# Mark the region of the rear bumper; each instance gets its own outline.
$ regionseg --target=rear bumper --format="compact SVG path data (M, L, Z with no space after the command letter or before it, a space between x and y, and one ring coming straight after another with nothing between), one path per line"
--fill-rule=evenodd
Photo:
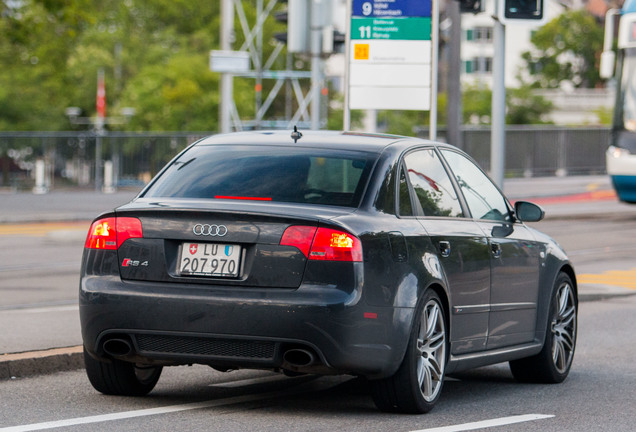
M411 308L366 307L359 289L350 294L329 287L301 285L299 289L238 289L234 287L208 287L138 282L122 282L117 276L83 276L80 288L80 315L84 345L89 353L99 358L108 358L102 344L112 338L125 338L134 349L124 360L170 364L199 363L228 368L281 368L307 372L348 373L377 378L391 375L398 369L406 349L413 312ZM293 348L308 349L316 354L317 363L306 368L295 368L285 362L283 354Z

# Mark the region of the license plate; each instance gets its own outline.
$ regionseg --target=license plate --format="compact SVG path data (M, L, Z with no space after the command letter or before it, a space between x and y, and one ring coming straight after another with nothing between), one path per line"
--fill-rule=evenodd
M239 273L239 268L241 253L241 247L237 245L225 244L195 243L183 243L182 248L179 269L179 275L186 275L207 276L220 277L237 277Z

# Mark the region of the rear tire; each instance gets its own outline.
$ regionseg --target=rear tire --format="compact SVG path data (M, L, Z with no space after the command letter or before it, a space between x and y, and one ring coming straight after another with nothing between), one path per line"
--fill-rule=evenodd
M158 366L139 366L132 363L114 359L109 362L102 362L90 356L84 348L84 359L87 375L93 387L100 392L109 395L134 396L143 396L149 393L155 386L158 381L162 371L162 367Z
M385 379L370 381L371 393L376 406L382 411L418 414L427 413L432 409L439 398L442 390L447 357L447 335L444 309L438 295L430 289L424 295L418 305L416 318L411 333L405 357L397 372L392 376Z
M552 296L546 332L546 337L542 351L534 356L510 362L510 368L513 375L518 381L533 383L559 383L565 380L569 373L573 360L577 334L577 325L578 303L571 279L566 273L560 273L557 278Z

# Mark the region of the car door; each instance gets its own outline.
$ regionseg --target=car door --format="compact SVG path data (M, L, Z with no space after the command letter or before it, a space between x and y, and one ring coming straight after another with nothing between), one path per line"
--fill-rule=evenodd
M447 280L450 299L450 327L451 353L455 355L485 350L488 324L488 306L490 295L490 262L488 241L477 223L471 219L464 217L463 209L452 182L437 153L433 148L423 148L407 153L404 158L402 178L408 179L414 211L437 251L437 259Z
M441 151L451 168L473 218L488 238L490 248L491 266L490 313L487 348L492 349L533 341L536 319L539 282L539 261L540 247L535 241L529 229L520 222L515 222L509 205L499 190L477 165L465 156L453 150L445 149Z

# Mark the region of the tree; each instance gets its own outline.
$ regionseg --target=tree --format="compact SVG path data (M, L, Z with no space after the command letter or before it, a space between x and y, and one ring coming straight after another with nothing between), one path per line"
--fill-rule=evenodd
M525 85L518 88L510 88L506 90L506 123L519 125L524 124L541 124L550 123L545 117L553 110L553 104L542 96L534 94L532 87ZM463 93L463 103L464 108L463 113L464 122L471 124L491 124L491 111L492 91L487 88L482 88L473 86L465 89Z
M592 15L584 9L567 11L543 26L532 35L531 41L536 49L522 54L522 58L526 61L527 69L530 73L530 81L533 86L544 88L557 88L564 82L570 82L574 87L593 88L600 82L598 63L603 43L603 29Z
M71 126L64 110L70 106L81 107L83 116L95 116L97 70L104 69L106 81L107 115L118 115L120 107L134 107L137 113L125 129L162 131L171 130L191 130L212 131L217 129L218 74L210 72L208 64L209 52L219 45L220 2L193 2L185 0L22 0L0 2L0 102L0 130L68 130ZM253 81L237 80L235 93L237 105L247 105L242 111L247 112L254 106ZM256 0L243 0L248 20L254 21ZM277 30L273 18L267 22L264 40L271 40L271 33ZM265 57L274 49L270 44L264 44ZM243 42L237 31L237 47Z
M550 101L539 95L534 94L532 88L528 86L524 86L514 89L508 89L506 93L506 123L518 125L525 124L541 124L552 123L546 118L555 106Z

